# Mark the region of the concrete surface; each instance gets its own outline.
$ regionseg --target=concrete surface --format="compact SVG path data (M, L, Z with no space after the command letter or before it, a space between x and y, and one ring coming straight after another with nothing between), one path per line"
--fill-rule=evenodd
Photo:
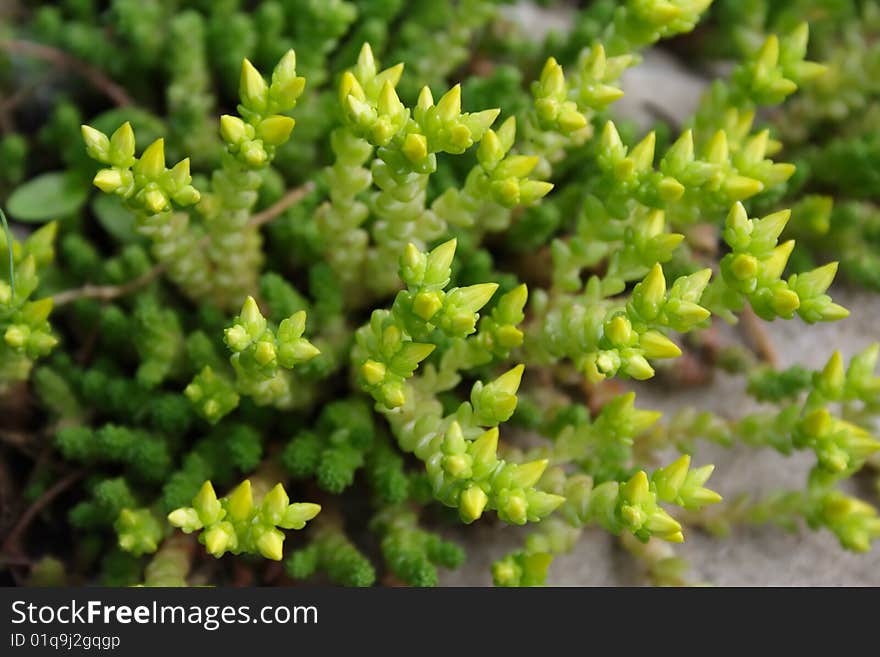
M676 552L691 563L690 581L726 586L880 586L880 548L876 544L870 553L859 555L844 551L830 532L803 530L794 534L771 526L755 528L740 528L722 540L695 529L686 530L686 541ZM880 338L880 295L847 289L835 289L832 296L852 311L851 316L840 323L808 326L799 320L771 322L767 327L783 367L798 363L812 367L822 367L835 346L848 358ZM782 488L800 489L815 458L807 452L785 457L771 450L740 447L729 449L702 444L693 458L696 463L714 463L717 467L709 483L727 499L744 490L758 495ZM646 584L638 563L618 545L617 539L600 530L589 530L571 553L557 558L551 566L549 584L560 586L597 586ZM465 544L470 559L461 569L441 575L442 585L491 585L490 565L496 559L521 546L525 531L490 522L462 528L449 535ZM745 393L743 379L720 374L711 385L678 393L649 385L639 385L636 402L643 408L671 411L689 405L731 416L750 412L757 406ZM857 492L877 505L879 501L864 489Z

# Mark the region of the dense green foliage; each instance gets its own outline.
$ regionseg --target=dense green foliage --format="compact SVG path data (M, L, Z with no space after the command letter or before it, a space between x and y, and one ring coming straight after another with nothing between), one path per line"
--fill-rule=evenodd
M880 38L880 13L873 2L818 0L598 0L573 9L572 32L536 39L508 19L502 1L470 0L407 3L400 0L67 0L12 5L12 20L0 26L0 198L14 228L0 235L0 405L0 472L22 472L23 500L47 505L30 527L13 527L1 550L62 559L76 576L115 584L174 585L273 582L284 575L261 560L284 561L285 576L357 586L398 582L428 587L466 558L462 547L444 538L451 522L528 525L525 543L491 568L497 586L541 585L555 555L567 552L589 526L618 535L660 584L682 582L678 562L657 544L683 542L692 525L722 531L739 522L771 522L829 530L849 550L866 551L880 534L878 511L841 484L871 463L880 398L876 345L845 363L836 351L822 371L776 370L733 346L713 363L739 373L765 411L723 418L697 408L669 418L641 407L630 386L672 373L721 322L793 320L809 324L844 320L850 314L827 293L839 269L859 285L880 289ZM649 132L614 116L623 74L652 46L736 63L708 88L694 116L681 126L660 122ZM711 487L712 466L699 463L698 440L814 453L816 462L802 489L727 502ZM33 567L34 583L61 577L56 560Z

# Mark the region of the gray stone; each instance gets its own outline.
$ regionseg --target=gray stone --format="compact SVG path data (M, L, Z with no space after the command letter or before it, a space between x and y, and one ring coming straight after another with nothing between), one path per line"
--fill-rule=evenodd
M826 531L813 532L804 527L794 535L771 526L736 529L728 538L715 538L696 528L686 529L686 541L676 552L691 564L690 581L728 586L880 586L880 548L863 555L843 550L833 535ZM880 297L870 292L841 288L833 290L833 298L851 310L851 316L841 322L808 326L798 319L765 324L783 368L797 363L819 369L837 347L847 359L880 338L875 327L880 325ZM738 446L728 449L713 445L700 445L694 457L695 463L713 463L717 466L709 484L727 499L744 491L758 496L780 489L802 489L815 458L807 452L785 457L772 450ZM548 584L560 586L596 586L645 584L637 562L618 546L617 539L600 530L588 530L571 553L557 558L552 565ZM734 417L756 410L757 404L745 393L744 379L719 373L711 385L677 391L646 383L636 387L638 406L668 412L690 406ZM521 546L526 530L508 527L494 521L482 522L455 530L449 536L463 542L468 550L468 561L459 571L442 573L441 583L454 586L491 584L490 563ZM866 490L856 491L876 503Z

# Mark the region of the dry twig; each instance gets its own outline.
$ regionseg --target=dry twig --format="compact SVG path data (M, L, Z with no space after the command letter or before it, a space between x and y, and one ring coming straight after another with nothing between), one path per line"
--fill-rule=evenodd
M43 493L22 515L7 537L0 549L0 554L5 555L17 554L20 550L19 545L21 538L31 523L40 512L59 495L76 483L85 476L87 470L81 469L69 474L57 482Z
M6 52L34 57L74 71L86 79L97 89L109 98L118 106L122 107L132 105L133 101L124 88L113 81L97 68L59 49L47 45L19 39L0 40L0 48Z

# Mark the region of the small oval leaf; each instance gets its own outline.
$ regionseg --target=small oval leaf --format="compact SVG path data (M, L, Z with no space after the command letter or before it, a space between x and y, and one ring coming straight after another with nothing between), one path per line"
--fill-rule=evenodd
M113 237L121 243L130 243L140 241L140 237L135 231L135 217L123 204L120 198L115 195L99 194L94 197L90 208L101 226Z
M89 192L88 183L77 176L62 172L50 172L35 177L16 188L8 198L7 209L10 215L20 222L39 223L55 219L61 219L75 214L86 202Z

